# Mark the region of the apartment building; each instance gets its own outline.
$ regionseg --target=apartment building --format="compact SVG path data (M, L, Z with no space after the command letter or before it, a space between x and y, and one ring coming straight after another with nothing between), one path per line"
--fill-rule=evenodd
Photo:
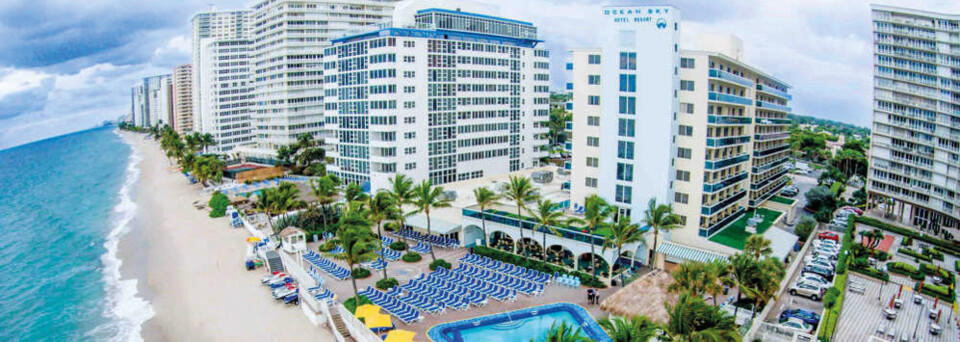
M464 1L409 1L398 5L392 21L367 32L338 38L324 53L324 83L326 142L333 146L327 153L335 162L327 168L346 181L366 185L373 191L387 187L390 179L401 172L417 181L426 179L441 184L501 174L537 166L546 153L546 122L549 117L549 54L537 37L537 28L531 23L497 16L495 7Z
M143 127L150 127L165 124L169 124L173 119L172 82L172 74L153 76L145 78L131 89L131 94L133 125Z
M201 64L196 66L201 76L197 79L203 84L199 94L201 98L199 111L204 114L196 121L200 125L198 131L211 134L217 143L208 150L215 153L234 153L239 147L254 144L254 123L252 110L255 99L251 68L251 47L253 43L249 38L241 37L239 39L205 38L200 41Z
M240 10L220 11L212 10L196 13L191 19L193 53L192 60L193 69L192 84L192 97L194 112L194 120L193 127L199 131L201 130L204 113L201 109L203 105L202 90L213 85L203 83L203 79L211 78L203 74L200 66L209 64L214 61L211 56L203 55L205 39L209 44L209 40L240 40L249 39L249 10ZM208 115L216 115L215 112ZM206 133L213 133L208 131Z
M171 123L175 131L181 134L189 133L193 131L193 114L192 91L192 81L193 73L191 64L185 64L173 68L172 81L173 107L173 119Z
M564 168L571 172L570 183L563 186L570 190L571 203L578 207L584 205L584 199L592 194L596 194L600 178L599 165L601 133L600 128L601 115L602 73L601 63L603 59L602 49L597 48L570 49L566 68L569 74L567 87L573 90L571 99L565 107L572 113L572 119L568 124L570 135L569 141L565 144L565 149L571 153L571 159L565 163Z
M960 15L936 13L897 7L874 5L872 9L874 42L874 90L873 121L867 189L872 199L884 198L893 200L893 212L898 215L902 223L924 229L945 227L960 228L960 135Z

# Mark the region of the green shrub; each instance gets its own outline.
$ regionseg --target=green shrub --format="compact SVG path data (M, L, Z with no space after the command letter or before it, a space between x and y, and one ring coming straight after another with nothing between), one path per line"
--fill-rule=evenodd
M955 271L960 272L960 260L956 260L955 263Z
M452 268L452 265L448 262L442 259L437 259L430 263L429 268L431 271L435 271L438 267L442 267L448 269L448 270Z
M938 250L934 248L927 248L923 250L923 254L928 256L935 260L943 261L944 257L943 253Z
M905 263L899 262L894 262L892 263L888 263L888 270L892 273L904 275L909 277L915 280L922 280L925 278L922 272L921 272L915 267L911 265Z
M833 308L837 304L837 300L841 292L836 286L835 286L828 289L824 297L824 306L827 308Z
M334 242L335 241L329 240L331 241L327 241L319 246L318 249L319 252L328 252L332 250L337 246Z
M394 250L397 251L402 251L407 250L408 246L405 242L401 241L395 241L389 245L389 248Z
M948 287L944 286L929 284L923 284L920 292L931 296L940 298L941 300L946 301L952 303L955 301L955 296L952 292ZM914 288L920 287L920 283L916 283Z
M896 251L899 253L914 257L914 258L928 262L932 262L932 257L922 254L916 252L912 250L905 248L900 248Z
M397 279L391 277L389 278L381 279L376 282L376 288L383 290L387 290L398 285L399 283Z
M859 257L854 259L851 263L850 267L853 268L865 268L869 267L869 262L867 258L865 257Z
M900 235L927 242L937 246L939 251L956 256L960 257L960 245L957 245L949 241L942 240L932 236L926 235L922 235L913 230L905 229L882 221L874 218L863 216L859 216L854 219L857 222L884 230L896 233Z
M346 309L352 313L355 313L357 307L361 305L368 304L374 304L366 297L362 295L358 297L352 297L346 300L343 305Z
M217 191L212 194L210 201L209 199L208 205L211 209L209 217L213 218L217 218L225 216L225 210L230 204L229 198L224 194L218 191Z
M352 270L351 275L354 279L364 279L370 276L371 274L370 270L361 267L357 267Z
M889 281L889 274L875 268L871 267L856 267L852 264L849 269L852 271L884 281Z
M908 236L906 237L904 237L901 244L904 246L912 246L913 242L913 238Z
M419 261L422 260L422 256L419 254L411 251L403 255L402 258L403 261L409 263L414 263Z

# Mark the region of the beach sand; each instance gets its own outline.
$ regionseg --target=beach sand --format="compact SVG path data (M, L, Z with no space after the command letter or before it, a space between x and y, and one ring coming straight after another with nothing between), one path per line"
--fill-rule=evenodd
M148 341L334 341L333 335L325 327L312 325L303 315L300 308L276 302L259 280L264 274L259 271L247 272L242 263L246 247L244 241L248 236L245 230L230 228L226 218L210 219L206 210L198 210L192 206L195 201L206 203L210 196L202 194L198 185L191 185L167 159L157 143L143 135L125 132L123 138L135 147L143 159L140 165L141 173L135 194L138 211L132 231L120 244L120 255L124 263L122 271L125 277L137 277L140 294L150 301L156 314L143 326L143 338Z

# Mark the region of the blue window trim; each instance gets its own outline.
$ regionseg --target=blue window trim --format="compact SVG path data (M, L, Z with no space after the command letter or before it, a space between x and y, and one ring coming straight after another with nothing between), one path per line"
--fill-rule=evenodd
M533 26L533 24L529 22L522 21L500 17L493 16L475 13L458 11L451 10L438 8L430 8L426 9L417 10L417 14L422 14L431 12L435 12L451 14L469 16L487 19L489 19L507 22L520 24L522 25Z
M427 38L476 42L490 43L532 48L536 47L543 40L504 37L492 35L444 30L432 30L397 28L387 28L350 36L346 36L332 40L332 44L348 43L370 39L390 36L401 37Z

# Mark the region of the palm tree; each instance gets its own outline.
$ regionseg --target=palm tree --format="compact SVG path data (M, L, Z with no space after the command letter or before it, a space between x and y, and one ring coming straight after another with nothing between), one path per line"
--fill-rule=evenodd
M604 227L609 225L607 221L614 213L616 209L608 204L604 199L595 194L585 197L584 206L584 219L571 219L570 223L579 223L585 225L590 236L591 241L589 241L591 250L590 261L590 268L593 269L595 264L595 245L593 239L594 232L599 228ZM597 274L596 269L591 272Z
M546 237L548 232L551 232L556 235L560 235L555 226L567 221L563 217L562 212L555 210L558 205L547 199L548 200L537 199L538 210L534 211L527 208L528 213L536 222L540 227L543 234L541 249L542 255L542 261L546 263Z
M331 175L320 177L321 178L311 179L310 184L312 194L316 197L318 203L321 207L322 216L322 220L324 228L324 232L328 232L327 225L327 213L329 205L335 202L340 193L340 183L339 179Z
M753 284L752 278L755 273L759 272L756 260L747 254L743 253L738 253L729 259L730 265L730 272L728 280L728 284L738 289L737 298L737 302L740 302L743 296L750 298L756 298L757 290L751 287Z
M299 199L299 189L292 183L283 182L276 188L269 188L265 189L261 192L258 200L255 206L257 210L267 215L267 222L272 232L274 229L271 216L285 213L291 210L303 208L307 205L305 202ZM274 234L278 233L276 230Z
M412 203L412 200L415 196L413 192L413 182L406 176L402 174L397 174L396 176L390 179L391 183L391 188L387 192L396 208L397 214L395 221L398 224L396 228L399 233L404 229L405 225L404 224L406 216L403 212L403 205ZM404 235L400 234L401 240L407 243Z
M604 329L613 342L648 342L659 334L660 327L645 316L639 316L630 318L618 317L603 318L598 321L599 325Z
M425 214L427 219L427 231L428 235L432 235L430 211L435 208L450 207L450 200L442 197L443 187L438 186L434 186L431 180L425 180L419 185L411 190L414 194L413 205L417 208L416 212ZM430 254L433 262L436 260L434 249L430 247Z
M718 298L722 293L724 289L724 286L728 284L727 280L731 271L731 264L726 260L717 259L707 264L705 268L705 284L704 291L713 297L714 306L718 305Z
M526 208L526 202L532 201L538 198L532 184L528 178L513 175L509 177L509 182L504 190L503 197L512 201L514 201L517 211L517 219L519 223L520 239L519 244L522 248L524 240L523 229L523 220L521 210ZM527 250L525 247L522 255L527 258Z
M362 203L367 201L369 199L369 195L365 193L363 189L359 184L355 183L349 183L344 192L344 198L347 203L358 202Z
M680 294L676 305L665 304L670 322L663 327L664 336L659 337L660 341L741 341L741 337L738 332L734 316L728 314L717 307L709 305L697 296L685 292Z
M213 135L209 133L206 133L201 136L200 137L200 144L204 152L206 152L208 147L217 145L217 143Z
M396 215L395 208L390 197L387 193L381 191L374 196L370 197L367 202L368 212L367 218L377 226L377 231L378 239L382 239L383 235L381 227L381 223L385 220L393 217ZM387 279L387 268L385 265L382 271L383 271L383 279Z
M668 286L667 290L672 293L680 293L685 292L695 296L701 296L705 291L705 263L694 261L685 261L678 266L674 271L670 273L674 281Z
M757 264L759 272L755 273L754 282L754 286L756 291L757 307L762 307L770 300L774 297L779 287L780 282L784 277L786 272L783 264L778 260L774 258L766 258Z
M558 325L555 323L552 324L549 331L539 339L530 338L530 342L593 342L590 339L582 335L582 328L576 327L565 322L563 322Z
M610 235L607 240L609 244L614 245L617 249L617 261L622 253L623 246L631 243L640 242L646 244L644 236L644 232L640 230L640 225L631 223L630 217L621 217L619 221L615 224L610 226ZM623 271L620 271L620 282L621 286L624 286ZM605 244L604 251L605 251L607 244Z
M485 225L485 210L496 203L500 196L491 190L485 187L474 188L473 192L476 199L476 203L481 212L482 229L484 236L482 245L487 246L487 241L488 237Z
M747 238L745 245L742 252L749 254L753 256L755 260L760 260L761 256L770 256L773 252L771 245L771 241L764 238L763 235L757 234L753 234Z
M648 204L648 208L645 210L643 222L649 227L654 230L654 245L650 255L650 265L656 265L655 260L657 247L659 240L659 233L662 231L667 232L673 229L682 227L679 215L673 213L673 209L671 205L657 204L656 198L651 198Z
M374 237L370 230L371 222L364 217L365 213L361 211L351 210L346 210L341 217L339 226L333 243L342 247L346 253L338 254L326 253L327 256L340 260L346 261L352 273L355 265L365 262L373 260L377 257L376 251L380 249L380 241ZM359 298L358 290L356 280L351 274L352 285L356 296Z

